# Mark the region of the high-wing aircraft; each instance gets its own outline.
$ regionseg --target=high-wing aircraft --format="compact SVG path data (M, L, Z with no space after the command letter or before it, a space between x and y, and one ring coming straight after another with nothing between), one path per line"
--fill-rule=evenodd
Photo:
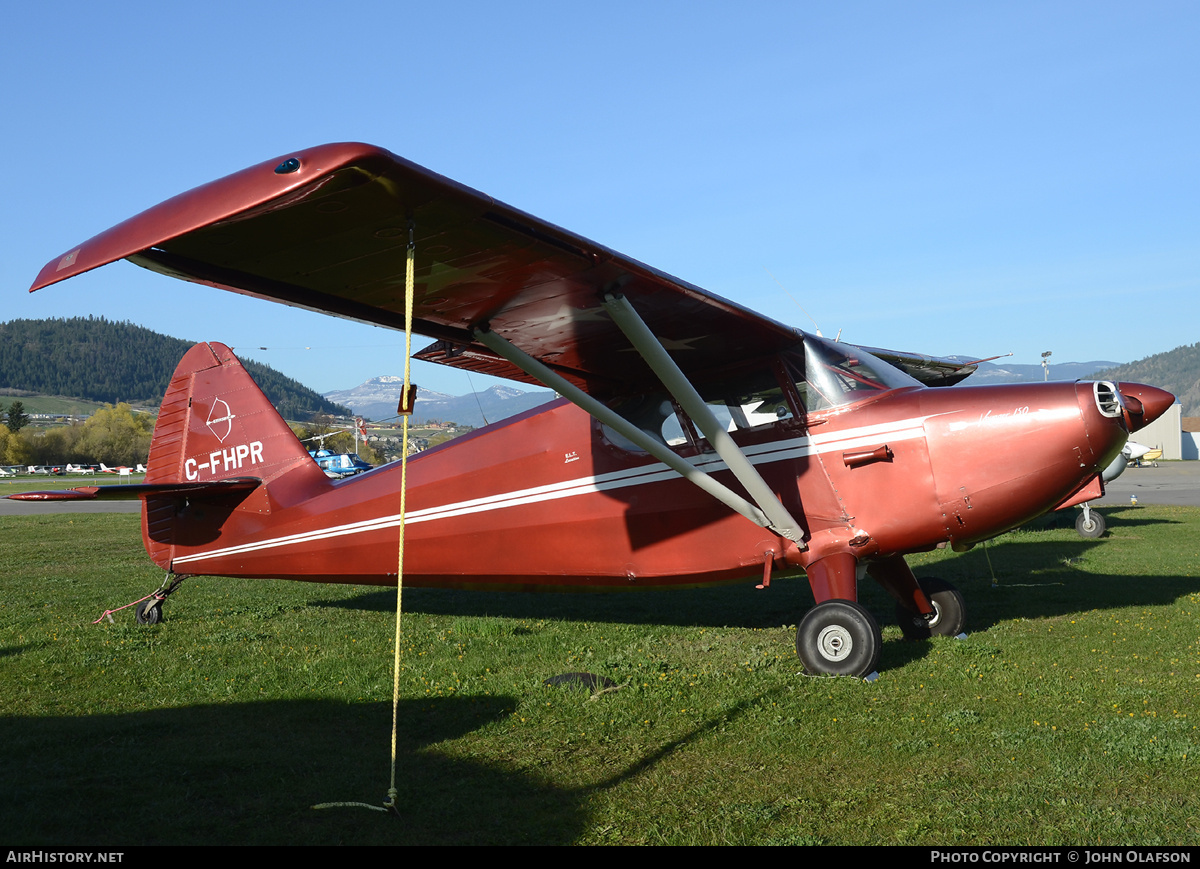
M229 350L217 342L197 344L182 359L163 400L143 485L81 489L32 497L141 497L144 543L152 559L172 576L218 575L394 585L398 527L405 523L405 584L510 589L564 588L631 589L754 579L766 587L774 571L805 571L817 604L798 623L796 649L809 672L863 676L876 668L882 640L876 618L857 602L857 582L869 575L896 598L902 628L910 637L960 633L965 616L962 598L951 586L918 582L903 555L947 544L961 551L1052 509L1081 503L1102 493L1101 474L1133 432L1157 417L1174 401L1169 393L1146 385L1105 382L1045 383L940 389L974 370L951 360L850 346L808 335L543 221L371 145L335 144L284 155L166 201L54 259L38 275L33 291L121 258L173 277L392 328L405 328L405 300L412 286L415 330L436 340L418 358L552 387L562 398L426 451L410 460L406 515L400 516L399 472L387 465L344 480L327 479ZM405 279L409 250L415 253L414 279Z

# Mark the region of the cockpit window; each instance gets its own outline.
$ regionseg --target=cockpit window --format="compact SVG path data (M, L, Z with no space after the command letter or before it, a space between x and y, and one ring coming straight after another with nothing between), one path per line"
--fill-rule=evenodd
M689 441L682 422L672 401L664 393L630 397L613 405L613 410L658 442L671 447L685 446ZM608 425L603 425L604 438L620 449L632 452L646 452L643 448L635 444Z
M771 364L764 365L714 379L698 378L696 385L709 410L724 429L729 432L759 428L793 418L795 413ZM671 399L664 392L626 398L612 404L612 409L655 440L673 448L696 444L705 438L692 421L685 419ZM623 450L634 452L645 451L605 424L602 431L609 442Z
M718 380L702 383L699 390L711 412L727 431L751 429L793 418L792 409L773 370L765 366Z
M918 381L859 348L806 335L802 352L800 347L785 352L785 362L795 378L796 385L808 411L816 411L848 404L874 396L891 389L921 385Z
M807 413L851 404L899 388L922 385L917 380L859 348L806 335L803 341L783 353L784 366ZM767 360L718 377L697 377L692 381L719 425L729 432L759 429L795 418L798 411L779 377L777 362ZM687 420L666 391L622 398L611 405L613 410L658 442L674 449L690 446L700 447L705 439L692 420ZM605 424L602 431L608 442L627 452L645 451Z

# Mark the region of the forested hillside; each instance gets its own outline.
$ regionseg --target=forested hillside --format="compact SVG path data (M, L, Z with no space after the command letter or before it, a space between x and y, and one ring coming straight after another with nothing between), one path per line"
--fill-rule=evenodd
M117 323L100 317L36 320L15 320L0 324L0 387L112 403L159 404L176 365L193 343L166 336L127 322ZM283 417L305 421L315 413L348 415L350 411L261 363L241 361Z
M1170 351L1158 354L1127 364L1096 373L1092 379L1140 382L1166 389L1175 394L1182 406L1182 416L1200 416L1200 342L1192 345L1184 345Z

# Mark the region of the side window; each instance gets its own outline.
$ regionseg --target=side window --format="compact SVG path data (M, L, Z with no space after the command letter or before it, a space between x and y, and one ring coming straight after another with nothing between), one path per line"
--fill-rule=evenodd
M793 410L771 367L765 366L716 381L709 381L701 384L699 390L714 417L730 432L757 428L793 418Z
M795 411L770 362L763 362L757 367L715 379L697 379L696 385L700 395L719 424L728 432L758 429L794 418ZM673 448L689 445L705 439L693 421L686 419L665 392L622 399L611 405L612 409L645 433L659 442ZM630 452L644 452L641 448L605 424L602 429L605 438L616 447Z
M683 446L690 442L684 424L671 400L664 393L633 397L621 400L612 406L613 410L658 442L671 447ZM609 442L621 449L632 452L644 452L644 450L607 425L602 425L602 432Z

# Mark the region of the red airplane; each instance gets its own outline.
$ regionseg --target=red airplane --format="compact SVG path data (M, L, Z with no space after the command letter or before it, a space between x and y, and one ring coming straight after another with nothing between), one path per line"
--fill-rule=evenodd
M860 348L805 334L556 227L373 146L337 143L286 155L177 196L71 250L42 269L32 291L121 258L174 277L393 328L404 328L407 251L415 249L414 330L437 340L419 358L551 387L563 397L412 457L405 515L400 514L399 470L393 464L341 481L326 477L225 345L199 343L184 356L167 390L154 435L145 484L15 496L47 498L140 497L146 551L172 577L218 575L386 585L396 583L398 527L405 522L405 584L502 589L692 586L754 577L767 586L773 570L805 570L816 602L797 627L796 650L810 673L866 676L877 666L882 639L876 620L857 601L857 581L866 574L892 593L906 636L957 635L965 627L962 597L950 585L918 582L902 556L947 544L960 551L1052 510L1100 496L1101 474L1133 432L1165 412L1174 396L1148 385L1104 382L1047 383L942 389L975 369L952 360ZM161 597L139 615L157 621Z

